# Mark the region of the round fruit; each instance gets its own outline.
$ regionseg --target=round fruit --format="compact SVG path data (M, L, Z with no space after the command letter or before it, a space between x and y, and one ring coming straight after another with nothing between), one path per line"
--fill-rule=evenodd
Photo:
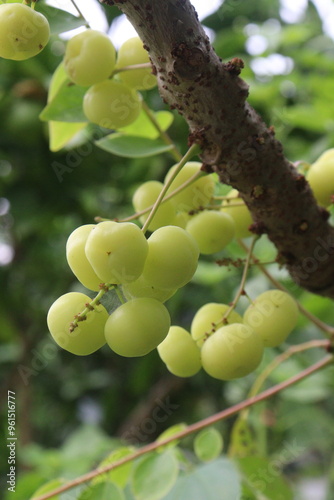
M183 211L188 212L194 209L207 205L210 201L214 192L214 181L211 175L204 175L182 190L172 198L174 202L177 206L177 210L182 212ZM187 162L173 181L167 192L169 194L191 178L195 174L200 171L202 164L198 162ZM171 177L177 168L175 164L168 172L165 178L165 185Z
M157 181L149 181L142 184L135 192L133 196L132 201L135 211L138 212L144 210L154 204L163 189L163 184ZM175 219L176 215L174 204L172 200L167 200L160 205L149 226L149 230L153 231L163 226L172 224ZM149 214L149 212L139 218L140 222L144 224Z
M139 115L141 108L141 99L138 93L122 83L112 80L106 80L90 87L85 94L83 102L83 110L88 120L93 123L97 124L102 127L113 129L124 127L134 122Z
M116 63L117 68L121 68L128 66L150 62L149 56L147 52L144 48L141 39L138 37L133 37L124 42L118 51L117 64ZM140 90L147 90L156 86L157 82L156 78L152 73L152 68L142 68L144 69L139 69L123 71L118 75L122 82L132 88Z
M236 323L242 323L242 318L238 313L233 310L223 322L223 317L230 307L226 304L214 303L207 303L196 312L191 324L191 334L193 338L201 348L207 337L224 325Z
M50 29L48 21L44 15L23 4L16 3L0 4L0 56L6 59L19 60L23 60L31 58L41 52L49 40L50 34Z
M253 222L252 217L248 209L243 200L239 197L237 189L232 189L228 194L229 199L223 201L222 206L222 212L227 214L233 219L235 226L235 238L246 238L253 235L248 229Z
M68 41L64 57L64 66L67 74L72 81L78 85L83 86L89 86L107 79L112 73L114 69L116 61L116 51L110 39L103 33L96 30L88 29L83 32L79 33Z
M315 163L311 167L308 173L307 178L316 199L320 205L326 207L333 203L334 187L334 149L330 149L321 155Z
M165 306L160 302L154 299L148 298L138 298L123 304L110 315L105 326L105 337L108 344L113 351L122 356L129 357L144 356L154 349L163 341L167 334L170 326L170 316Z
M168 370L173 374L180 377L189 377L195 375L201 368L201 362L200 349L187 331L179 326L171 326L167 336L157 348L159 355L162 360L166 365Z
M92 230L87 239L85 247L85 252L88 260L97 276L104 282L115 284L122 284L131 282L135 280L139 277L143 270L148 251L148 244L146 239L139 227L132 223L128 222L119 223L112 221L106 221L100 223Z
M257 368L262 359L264 349L262 340L252 328L247 325L235 323L220 328L205 341L201 351L201 356L203 369L211 376L220 380L229 380L246 376Z
M209 428L203 429L200 433L196 435L194 442L194 452L198 459L205 462L213 460L217 458L221 453L223 449L223 439L221 434L216 428L211 427Z
M128 284L122 286L122 290L124 295L127 300L130 300L134 298L141 297L153 298L161 302L165 302L175 294L177 290L175 289L161 289L157 288L146 282L142 275L138 279Z
M296 325L299 313L297 305L294 299L286 292L279 290L271 290L263 293L255 299L255 300L247 309L244 314L244 323L253 328L256 333L261 336L263 342L266 347L275 347L283 343Z
M101 279L97 276L87 258L85 252L85 247L87 239L92 230L96 227L94 224L88 224L79 227L72 232L67 240L66 249L66 257L69 265L72 271L79 281L86 287L91 290L96 291L100 290Z
M211 254L221 251L234 238L235 228L233 220L230 216L221 212L205 210L193 216L186 225L186 229L196 240L202 254Z
M95 306L93 311L88 312L85 320L79 321L74 329L71 328L71 324L77 315L85 309L87 303L90 303L92 299L83 293L75 292L70 292L61 296L53 303L48 312L47 319L48 328L52 336L58 345L64 349L76 355L87 355L93 353L105 344L104 329L108 316L106 309L101 305Z
M148 245L149 249L143 272L143 277L145 281L154 287L162 289L177 289L183 286L190 281L196 270L198 261L199 253L197 244L193 237L182 228L175 226L165 226L156 230L148 239Z

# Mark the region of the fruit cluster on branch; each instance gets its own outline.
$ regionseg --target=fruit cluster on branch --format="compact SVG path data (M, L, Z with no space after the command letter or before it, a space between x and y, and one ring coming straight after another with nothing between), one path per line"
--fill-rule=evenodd
M189 141L200 145L202 149L201 157L204 170L217 172L222 182L229 184L238 190L251 212L254 220L253 231L259 234L266 233L278 250L278 261L286 265L291 276L298 285L316 294L334 298L334 228L328 224L329 213L317 204L306 180L284 156L281 143L276 140L273 128L267 126L247 102L248 86L239 76L243 63L238 57L225 64L220 60L210 43L189 0L148 0L143 3L136 0L104 0L105 4L118 6L126 15L141 37L149 53L162 97L167 104L185 117L190 129Z

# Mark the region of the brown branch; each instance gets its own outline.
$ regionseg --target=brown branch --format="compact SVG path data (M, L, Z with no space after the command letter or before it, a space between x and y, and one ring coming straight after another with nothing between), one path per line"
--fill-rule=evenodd
M203 168L209 171L217 171L222 182L229 184L238 190L252 213L255 222L252 227L253 232L259 234L266 233L278 250L278 260L287 266L291 276L298 285L316 294L334 298L334 228L328 224L329 213L317 205L309 186L305 179L284 156L282 144L275 139L274 129L267 126L246 101L249 86L238 76L244 64L241 59L235 58L225 64L218 58L198 20L197 15L189 0L104 0L107 5L117 5L126 15L137 31L150 55L154 71L157 75L160 92L165 102L184 116L190 128L189 143L199 143L202 149Z
M222 420L226 419L236 414L241 411L269 398L327 366L333 362L333 355L326 355L325 357L296 375L260 393L214 415L190 425L185 429L164 440L154 442L144 446L133 453L118 461L106 466L95 469L49 492L38 497L34 500L46 500L75 487L81 484L88 482L97 476L105 473L122 465L138 458L160 447L199 431Z

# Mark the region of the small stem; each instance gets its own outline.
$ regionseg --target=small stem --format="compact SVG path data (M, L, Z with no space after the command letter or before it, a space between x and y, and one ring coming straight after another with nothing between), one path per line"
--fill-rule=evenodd
M86 28L90 28L90 26L87 20L83 14L81 10L78 6L75 0L71 0L71 2L78 13L80 18L84 20Z
M300 312L314 324L328 336L334 336L334 327L332 327L323 322L318 318L308 311L296 300ZM288 293L289 293L287 289L270 274L268 270L264 268L262 264L257 260L255 256L253 258L254 262L265 276L269 279L274 286L279 289ZM238 240L238 244L248 253L249 249L245 243L241 240Z
M297 353L305 351L313 348L317 348L321 347L327 350L330 346L330 340L313 340L298 345L290 346L286 351L282 353L272 360L260 374L255 381L248 394L248 398L254 397L260 390L266 380L275 369L282 363ZM247 418L249 410L250 409L246 409L240 414L240 418Z
M105 293L111 289L114 285L110 284L104 284L104 283L100 285L101 289L95 297L91 302L87 303L85 309L75 316L74 320L71 322L70 326L70 330L71 332L77 327L79 322L84 320L89 313L93 311L95 307L99 304L100 299L104 296Z
M126 302L126 301L123 296L118 285L117 284L114 288L115 291L118 298L122 305L123 304Z
M157 199L142 229L144 235L148 228L164 197L167 191L174 180L183 167L192 157L196 155L200 152L200 148L197 144L193 144L189 149L177 166L175 170L168 181L164 186Z
M111 77L118 73L126 71L141 69L147 69L152 68L152 67L151 63L139 63L141 64L136 64L122 67L120 68L116 68L114 69L112 74Z
M142 108L151 122L159 133L160 136L163 141L168 145L172 145L173 149L170 151L172 155L177 162L181 161L182 157L182 155L171 138L170 137L166 132L162 130L154 115L144 100L142 103Z
M91 480L97 476L105 473L142 456L174 441L185 437L232 416L247 408L252 406L273 396L281 391L306 378L316 372L324 368L333 362L333 355L327 355L319 361L289 379L274 386L264 391L258 395L247 399L233 406L205 419L190 425L185 429L164 440L154 442L142 447L132 454L112 464L98 468L71 481L64 485L36 498L35 500L46 500L62 493Z

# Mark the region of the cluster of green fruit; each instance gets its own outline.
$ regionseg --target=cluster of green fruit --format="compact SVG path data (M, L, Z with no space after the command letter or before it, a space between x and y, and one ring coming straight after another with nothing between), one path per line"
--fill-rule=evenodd
M49 23L44 15L34 10L34 3L32 3L32 8L26 5L18 3L0 4L0 57L13 60L25 60L33 57L40 53L49 41L50 35L50 28Z
M139 37L128 39L120 48L117 55L115 48L108 36L100 31L88 29L70 39L66 47L64 58L64 68L70 80L77 85L88 88L83 100L83 111L90 122L109 129L118 129L133 123L140 114L142 99L138 90L147 90L156 86L156 78L152 73L149 63L149 57ZM144 67L135 68L139 65Z
M196 240L201 254L213 254L221 251L235 238L244 238L252 235L248 228L252 222L251 214L241 198L238 198L237 190L232 190L220 205L210 205L213 199L215 187L214 175L203 174L199 177L201 162L187 162L171 183L166 193L166 200L159 207L154 217L147 228L152 231L167 225L174 225L182 227ZM142 213L154 204L166 184L170 181L178 165L174 165L168 172L163 183L156 181L148 181L140 185L133 195L132 202L136 213ZM140 222L144 224L148 216L148 212L139 216Z
M246 376L257 368L261 361L265 347L275 347L283 343L296 325L298 317L298 308L293 298L285 292L278 290L271 290L263 293L254 300L246 310L243 317L226 304L209 303L201 307L194 316L189 332L183 328L176 326L171 327L167 336L158 347L158 353L170 372L181 377L188 377L196 374L202 367L207 374L219 380L230 380Z
M135 223L108 221L81 226L72 232L67 241L66 250L67 261L74 274L85 287L96 292L116 288L122 304L109 315L99 300L99 295L93 300L83 293L70 292L57 299L49 310L47 321L50 332L59 345L74 354L85 355L92 353L107 343L114 352L125 357L142 356L157 348L158 353L170 372L181 377L193 376L202 368L214 378L225 380L246 376L260 364L265 346L276 346L283 342L296 324L299 311L295 302L286 292L275 290L260 295L247 309L243 318L232 308L224 304L209 303L202 307L194 317L189 331L171 324L170 316L164 302L190 281L196 270L200 252L207 254L220 251L236 234L248 236L247 224L252 221L245 205L227 206L225 201L215 210L203 209L212 199L215 187L214 176L206 174L199 175L201 163L187 162L175 177L176 164L166 174L165 184L154 181L145 182L134 193L133 204L144 227L142 231ZM148 213L164 188L168 198L159 205L153 218L147 221ZM145 237L146 222L151 233L149 237ZM232 204L235 199L232 192Z
M312 189L314 195L319 204L326 207L334 203L334 149L329 149L322 154L311 166L307 174L307 179Z

